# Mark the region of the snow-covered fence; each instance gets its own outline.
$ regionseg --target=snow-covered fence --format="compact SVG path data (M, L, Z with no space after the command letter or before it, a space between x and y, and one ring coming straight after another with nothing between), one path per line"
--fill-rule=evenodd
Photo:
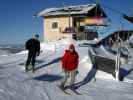
M74 41L71 41L67 39L64 39L60 40L51 42L47 42L41 43L41 50L45 52L46 51L51 51L55 52L61 50L59 49L64 49L68 48L68 47L71 43L75 44Z

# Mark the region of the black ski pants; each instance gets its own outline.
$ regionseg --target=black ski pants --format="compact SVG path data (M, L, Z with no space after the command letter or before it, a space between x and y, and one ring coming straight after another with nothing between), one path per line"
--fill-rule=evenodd
M32 51L29 51L28 53L28 57L26 62L26 66L29 66L31 64L33 68L35 66L36 56L37 53Z

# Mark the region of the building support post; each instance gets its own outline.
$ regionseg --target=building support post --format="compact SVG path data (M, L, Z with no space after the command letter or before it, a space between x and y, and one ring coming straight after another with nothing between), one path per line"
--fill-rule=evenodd
M119 75L120 73L119 74L120 68L120 56L121 52L119 47L117 50L117 53L116 60L115 69L116 81L119 81L120 79Z

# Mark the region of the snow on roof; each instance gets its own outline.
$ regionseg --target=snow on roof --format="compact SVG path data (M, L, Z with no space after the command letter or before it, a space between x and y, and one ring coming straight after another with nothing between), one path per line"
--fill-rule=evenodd
M75 14L85 14L96 6L96 4L88 4L86 5L69 6L65 7L53 8L49 8L42 11L37 14L37 16L42 16L46 17L47 16L62 15L67 15L72 14L70 15Z

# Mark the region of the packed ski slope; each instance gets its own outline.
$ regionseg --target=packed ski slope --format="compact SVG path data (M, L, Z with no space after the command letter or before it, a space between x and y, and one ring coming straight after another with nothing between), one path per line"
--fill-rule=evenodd
M110 75L108 75L92 69L90 61L88 55L88 47L81 47L76 44L76 49L79 54L80 58L79 69L78 68L79 72L76 79L77 91L82 95L78 95L73 92L69 90L67 91L71 93L71 95L64 94L57 86L60 82L60 81L63 76L62 70L61 69L60 58L63 54L68 45L67 43L60 41L62 42L56 43L46 44L42 44L42 51L41 55L37 58L37 69L35 73L29 72L25 72L24 69L24 64L26 60L28 54L24 51L20 53L6 56L0 56L0 100L133 100L133 84L117 82L114 80L112 80ZM94 76L101 76L101 74L103 74L103 76L107 75L108 76L104 78L110 77L109 79L96 78L96 82L94 79Z

